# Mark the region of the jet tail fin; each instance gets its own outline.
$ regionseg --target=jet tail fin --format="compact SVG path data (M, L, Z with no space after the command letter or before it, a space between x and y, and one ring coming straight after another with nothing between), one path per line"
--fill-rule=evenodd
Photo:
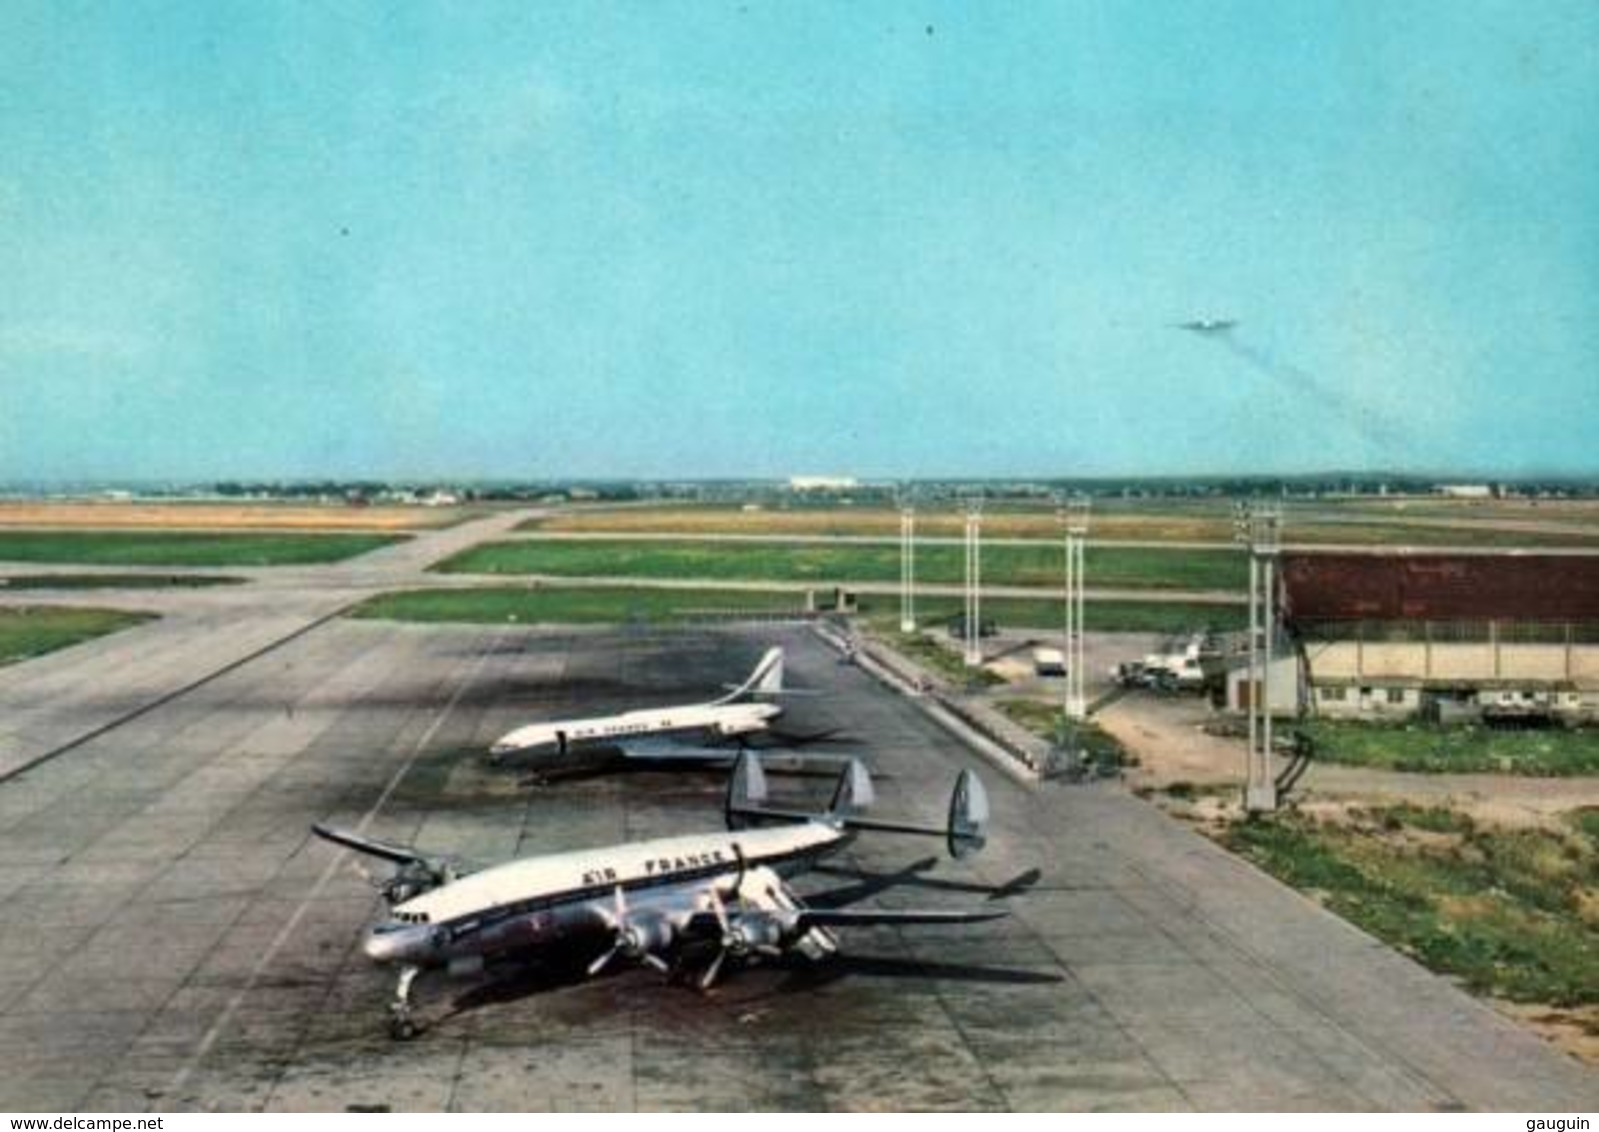
M753 696L774 696L783 694L784 666L784 652L781 646L773 646L766 651L748 678L714 703L718 705L733 703Z

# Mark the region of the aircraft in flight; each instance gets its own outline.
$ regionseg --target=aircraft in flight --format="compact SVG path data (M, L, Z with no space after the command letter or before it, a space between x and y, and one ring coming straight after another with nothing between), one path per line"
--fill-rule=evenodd
M962 771L954 787L944 828L884 821L859 816L873 801L872 779L858 760L845 764L827 811L815 814L771 807L760 758L745 751L731 775L725 803L726 830L528 857L473 872L458 862L320 824L312 827L317 836L398 866L382 890L389 909L367 932L362 949L373 962L399 968L391 1009L391 1034L402 1041L418 1033L410 994L421 972L439 968L456 975L477 974L496 960L587 961L586 975L596 976L619 961L641 963L669 975L679 972L694 953L713 955L697 980L703 990L713 986L730 961L795 954L822 961L839 950L833 929L874 924L963 924L998 919L1003 910L894 910L809 907L783 880L845 847L862 830L943 837L952 857L967 858L985 846L989 806L981 781L969 770Z
M1176 324L1179 329L1204 334L1220 334L1229 331L1238 325L1237 320L1229 319L1203 318L1188 321Z
M510 755L529 760L535 780L600 772L619 767L664 767L676 765L731 766L747 738L768 733L783 709L769 700L778 696L798 694L784 689L784 654L781 647L768 648L748 678L719 699L704 703L632 710L619 714L527 724L504 735L492 744L489 754L496 759ZM790 745L797 746L832 738L837 732L828 731L809 735L782 736ZM792 759L796 769L803 769L806 759ZM705 745L695 746L688 740L701 739Z

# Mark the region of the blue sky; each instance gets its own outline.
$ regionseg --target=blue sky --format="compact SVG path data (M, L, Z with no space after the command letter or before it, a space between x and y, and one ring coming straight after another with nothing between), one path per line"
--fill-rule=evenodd
M1588 0L1525 2L711 3L8 3L0 21L0 479L424 476L1055 475L1384 468L1599 473L1599 8ZM1173 322L1204 316L1240 319L1231 341L1176 331Z

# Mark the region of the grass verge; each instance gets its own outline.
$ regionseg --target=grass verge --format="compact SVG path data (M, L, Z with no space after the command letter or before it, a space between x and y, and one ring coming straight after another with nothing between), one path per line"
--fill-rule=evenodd
M1131 761L1124 747L1116 739L1090 720L1072 720L1067 718L1061 705L1029 699L997 699L993 705L1006 716L1035 734L1060 746L1081 749L1089 762L1105 767L1121 767L1130 765Z
M242 583L245 579L219 575L125 574L100 573L94 574L59 573L0 577L0 589L8 590L67 589L142 589L195 588Z
M349 614L356 618L424 622L502 623L577 623L678 622L721 613L743 612L751 614L796 612L803 603L797 594L781 592L590 587L539 587L489 587L455 590L411 590L383 594L362 603Z
M0 607L0 664L6 664L42 655L154 619L156 615L107 609L46 606L21 606L17 607Z
M1566 729L1556 728L1511 730L1469 726L1440 726L1421 723L1391 724L1349 721L1311 720L1300 725L1313 742L1316 760L1400 771L1431 773L1498 773L1550 777L1599 774L1599 728Z
M1571 830L1489 828L1453 811L1409 806L1352 811L1342 820L1320 820L1295 812L1229 826L1220 836L1225 844L1280 879L1312 895L1337 914L1438 971L1459 978L1469 989L1513 1001L1571 1008L1599 1004L1599 846L1591 825L1574 824Z
M0 561L40 562L132 566L232 567L316 564L340 561L400 541L404 536L385 534L226 533L187 531L0 531Z
M887 644L902 655L935 672L957 686L974 690L1005 683L1002 677L981 667L968 667L958 652L942 644L932 635L925 633L902 633L895 630L880 634Z

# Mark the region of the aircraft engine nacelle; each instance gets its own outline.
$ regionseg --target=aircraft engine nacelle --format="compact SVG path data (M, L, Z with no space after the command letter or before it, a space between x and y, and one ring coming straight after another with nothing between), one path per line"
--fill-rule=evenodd
M415 861L402 866L380 887L381 894L388 905L392 907L456 879L456 870L450 863Z
M788 932L787 928L774 917L762 912L747 912L739 915L729 928L728 935L729 950L738 955L746 955L757 952L772 953L780 951Z
M665 951L672 945L675 933L672 925L666 917L658 913L642 912L631 915L622 931L624 951L631 957L636 958Z

